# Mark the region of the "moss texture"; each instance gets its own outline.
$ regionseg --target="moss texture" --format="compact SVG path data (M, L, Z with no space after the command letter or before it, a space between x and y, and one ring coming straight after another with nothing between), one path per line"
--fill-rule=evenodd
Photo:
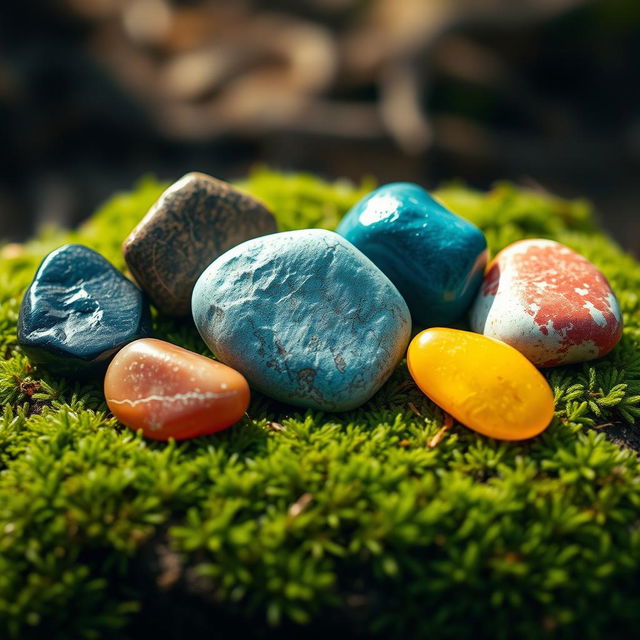
M556 395L556 418L544 435L522 445L494 442L455 424L436 447L427 446L444 422L442 413L415 389L403 363L386 386L364 408L344 414L303 413L255 396L247 420L224 433L177 445L148 442L118 424L106 411L99 379L71 383L32 368L16 344L15 330L20 299L43 255L64 242L77 241L96 249L123 269L120 243L164 187L148 178L132 193L116 196L76 232L49 231L22 247L7 246L0 252L0 402L4 406L0 426L0 637L150 637L300 637L462 638L633 637L640 617L640 465L635 453L605 439L608 423L632 424L640 415L640 266L601 233L586 202L568 202L502 184L485 194L452 185L437 192L445 204L482 227L494 252L515 240L539 236L557 239L584 254L604 271L621 300L626 326L622 343L609 357L590 365L559 368L546 373ZM326 183L311 176L286 176L260 169L241 184L275 210L282 230L311 226L334 227L342 214L373 184ZM156 335L206 354L206 349L192 325L155 317Z

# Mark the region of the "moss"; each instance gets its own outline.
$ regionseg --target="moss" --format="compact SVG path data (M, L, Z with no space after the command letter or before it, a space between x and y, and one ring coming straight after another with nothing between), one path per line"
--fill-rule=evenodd
M19 302L43 254L70 239L96 248L121 268L120 242L164 187L147 178L132 193L115 196L76 232L48 231L22 247L6 246L0 253L0 346L6 358L0 362L0 527L0 637L146 637L153 630L161 637L311 636L407 638L522 637L632 637L629 627L640 623L640 466L636 454L605 439L608 422L631 424L640 417L640 267L600 231L587 203L566 201L501 184L485 195L454 184L437 192L446 205L483 227L493 252L522 237L545 236L564 242L593 260L610 279L621 301L627 327L621 344L609 357L592 364L556 369L547 373L556 395L557 415L545 434L528 443L508 444L484 439L456 424L434 449L427 445L443 424L443 414L413 387L403 364L373 400L357 411L335 415L298 411L255 396L247 420L227 432L178 445L148 442L119 425L106 412L98 380L70 383L33 368L16 345L15 329ZM330 227L371 185L329 184L310 176L285 176L262 169L240 184L272 206L284 230L311 225ZM157 335L202 352L207 351L191 325L155 317Z

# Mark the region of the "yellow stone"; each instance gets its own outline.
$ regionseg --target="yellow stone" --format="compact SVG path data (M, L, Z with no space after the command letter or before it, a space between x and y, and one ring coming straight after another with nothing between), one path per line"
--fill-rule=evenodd
M430 399L464 425L484 435L504 440L522 440L538 435L549 425L554 413L554 398L549 384L531 362L511 346L479 334L447 328L432 328L419 333L409 345L407 357L408 368L416 384Z

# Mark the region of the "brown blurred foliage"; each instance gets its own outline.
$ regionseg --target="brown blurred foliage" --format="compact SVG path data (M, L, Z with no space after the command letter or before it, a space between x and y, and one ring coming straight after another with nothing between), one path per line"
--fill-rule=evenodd
M71 222L86 214L113 190L127 187L141 174L152 172L169 179L195 167L226 178L243 173L255 162L356 178L372 173L382 181L404 179L427 184L458 177L480 187L504 177L574 195L593 197L623 241L636 231L635 212L639 203L640 121L635 87L639 56L640 3L631 0L278 0L269 3L256 0L65 0L34 2L3 7L0 19L0 133L5 142L0 174L0 236L29 233L23 220Z

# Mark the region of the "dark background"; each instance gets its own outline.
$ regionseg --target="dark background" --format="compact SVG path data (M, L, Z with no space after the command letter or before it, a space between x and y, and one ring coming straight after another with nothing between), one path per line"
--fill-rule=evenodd
M0 239L22 240L44 223L76 224L114 191L128 189L145 173L171 180L194 168L227 179L243 175L257 162L288 170L309 170L327 177L375 175L379 181L411 180L429 187L456 177L483 189L502 178L569 197L584 196L595 202L603 222L626 248L640 255L640 2L633 0L282 0L269 2L242 0L33 0L2 3L0 14Z

